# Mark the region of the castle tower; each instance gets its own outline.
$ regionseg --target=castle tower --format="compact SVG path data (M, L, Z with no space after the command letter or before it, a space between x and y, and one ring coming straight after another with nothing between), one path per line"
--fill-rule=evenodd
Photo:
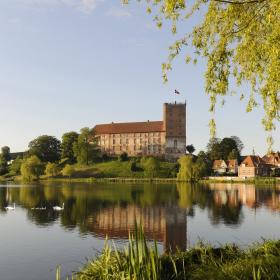
M164 117L163 121L164 125L164 128L166 132L165 147L165 153L166 159L171 160L175 160L186 153L186 103L178 103L164 103Z

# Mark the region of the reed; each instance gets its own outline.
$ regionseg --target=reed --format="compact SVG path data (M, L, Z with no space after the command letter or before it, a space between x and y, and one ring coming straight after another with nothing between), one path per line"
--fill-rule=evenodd
M180 252L159 254L157 243L149 244L145 238L142 228L136 225L135 233L129 235L129 242L126 248L122 250L118 250L115 245L111 245L107 242L101 255L95 259L90 261L82 270L74 274L70 279L75 280L160 280L174 279L183 280L218 279L225 280L249 279L256 280L265 279L269 280L280 279L280 241L276 241L268 240L261 243L255 244L246 249L241 249L234 245L226 245L219 248L215 248L209 245L201 244L184 252ZM57 271L57 275L56 280L60 280L60 266Z

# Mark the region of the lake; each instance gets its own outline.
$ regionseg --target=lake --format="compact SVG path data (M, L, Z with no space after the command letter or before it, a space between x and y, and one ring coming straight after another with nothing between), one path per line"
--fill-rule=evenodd
M122 247L126 244L129 231L133 231L135 218L141 222L148 240L157 240L161 251L175 250L175 248L185 249L196 244L200 240L216 245L233 242L242 246L246 246L263 238L280 238L280 185L272 187L237 184L211 184L207 185L171 184L97 184L75 183L53 183L48 182L38 185L0 185L0 279L7 280L32 280L55 279L56 265L60 265L64 276L78 270L85 264L87 259L95 256L102 250L106 236L118 246ZM64 211L54 211L52 206L62 206L64 202ZM6 211L5 206L16 204L15 210ZM46 210L31 210L35 207L46 208Z

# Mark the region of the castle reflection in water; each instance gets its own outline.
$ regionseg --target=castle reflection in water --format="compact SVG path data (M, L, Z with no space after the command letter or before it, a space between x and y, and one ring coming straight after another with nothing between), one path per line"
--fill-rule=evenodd
M258 208L265 208L275 212L280 212L280 186L266 187L261 187L253 185L231 184L187 185L189 184L165 185L97 185L93 187L89 185L77 184L54 185L51 183L43 185L30 187L0 187L0 213L5 214L5 206L14 202L25 210L30 221L45 226L51 226L55 221L59 221L62 226L68 229L78 228L82 234L91 234L104 240L108 235L108 239L127 240L129 232L135 231L135 220L142 225L147 240L155 240L163 244L164 250L187 249L188 216L194 216L197 208L207 211L210 220L213 225L220 224L238 226L242 224L242 212L244 207L257 212ZM53 212L51 206L65 203L65 210L60 213ZM43 212L32 211L31 207L47 206L47 210Z

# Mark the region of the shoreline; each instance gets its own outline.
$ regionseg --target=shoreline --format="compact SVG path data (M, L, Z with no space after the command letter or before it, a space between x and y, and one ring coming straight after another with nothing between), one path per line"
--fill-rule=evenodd
M196 182L182 181L178 181L177 178L142 178L124 177L102 178L89 177L87 178L82 177L80 178L41 178L36 182L67 182L72 183L70 182L83 183L174 183L172 184L181 183L202 183L206 184L213 183L223 183L234 184L238 183L247 184L265 184L272 185L280 183L280 177L263 177L247 178L247 179L236 177L224 177L206 177ZM0 177L0 183L7 183L11 182L14 183L20 183L25 182L18 178L5 178L4 180Z

